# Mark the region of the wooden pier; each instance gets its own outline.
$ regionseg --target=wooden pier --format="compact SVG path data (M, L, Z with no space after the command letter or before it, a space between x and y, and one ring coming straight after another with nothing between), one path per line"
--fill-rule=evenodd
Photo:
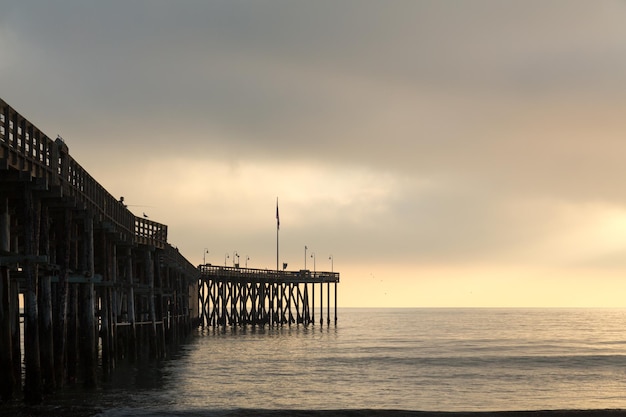
M331 322L330 308L331 304L330 286L333 285L334 324L337 322L337 285L339 281L339 273L303 270L299 271L278 271L274 270L216 266L208 264L200 266L200 294L201 322L203 326L267 325L302 324L306 325L315 323L315 288L319 283L319 323L323 326L325 317L329 326ZM324 304L324 284L326 284L326 303ZM324 306L326 306L326 314L324 317Z
M319 284L319 324L331 323L331 285L334 285L334 320L336 324L338 273L302 271L294 272L202 265L195 267L167 242L167 226L132 214L124 204L123 197L114 198L70 156L68 147L60 137L52 140L0 98L0 403L22 396L27 403L40 403L45 395L68 384L79 383L89 388L96 387L100 372L105 378L120 361L134 361L141 357L162 358L197 326L315 324L315 287Z
M105 375L121 360L134 360L139 356L164 357L169 346L177 343L198 324L198 270L167 242L167 226L133 215L119 198L113 197L70 156L67 146L61 138L52 140L2 100L0 100L0 397L3 402L19 396L21 388L26 402L40 402L44 394L70 383L78 382L88 387L96 386L98 366ZM23 304L23 336L20 310Z

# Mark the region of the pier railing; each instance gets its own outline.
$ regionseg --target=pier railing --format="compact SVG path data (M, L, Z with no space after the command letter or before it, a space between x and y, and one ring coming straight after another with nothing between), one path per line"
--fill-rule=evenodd
M148 245L163 249L167 241L167 226L136 216L128 210L121 200L114 197L85 170L82 166L69 155L68 148L62 138L51 139L0 98L0 170L12 169L29 178L35 178L61 197L73 198L82 203L93 213L99 216L99 221L108 223L114 226L116 230L128 236L134 236L136 243Z
M200 269L201 277L210 277L214 279L237 280L246 280L264 282L283 282L287 283L291 282L326 283L338 283L340 274L336 272L312 271L308 270L290 271L281 271L265 269L245 268L221 266L207 264L205 265L200 265Z
M135 217L135 241L136 243L155 247L160 249L164 249L167 243L167 226L141 217Z

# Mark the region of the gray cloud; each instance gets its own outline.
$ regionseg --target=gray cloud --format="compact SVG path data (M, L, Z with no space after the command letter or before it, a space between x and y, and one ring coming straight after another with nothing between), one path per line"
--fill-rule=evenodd
M561 207L601 203L620 208L626 204L626 193L620 179L626 176L623 114L626 109L626 7L623 2L546 1L345 1L175 2L150 0L129 2L35 1L4 2L0 16L0 53L9 60L0 61L0 89L3 98L50 135L63 134L72 153L94 176L126 193L135 190L117 176L133 166L152 176L175 158L210 165L228 163L234 172L247 165L273 166L287 178L294 166L311 166L325 173L367 171L372 177L393 178L380 187L391 187L375 208L369 194L353 192L351 202L338 204L333 191L314 197L326 207L297 207L311 222L293 222L292 245L333 246L351 260L381 257L394 262L437 263L506 261L532 263L536 247L549 235L560 235L575 225L576 217L561 219ZM244 239L257 249L266 246L264 230L210 235L230 247ZM203 246L186 220L163 219L165 223L180 222L179 239ZM236 186L266 189L270 203L279 192L295 192L296 184L277 190L251 179ZM224 197L224 190L207 186L198 190L217 200ZM233 181L222 172L222 177L207 176L200 185ZM329 181L327 173L309 182L322 189ZM356 181L354 187L367 187L367 178ZM222 205L209 206L216 212L230 210ZM219 221L208 222L208 227L219 228Z

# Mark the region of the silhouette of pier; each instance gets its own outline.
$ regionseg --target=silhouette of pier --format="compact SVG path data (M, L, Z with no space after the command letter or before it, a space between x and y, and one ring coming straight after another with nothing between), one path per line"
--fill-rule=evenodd
M70 383L80 382L89 388L96 385L96 370L99 366L105 374L115 367L116 362L125 359L133 361L140 355L165 357L168 346L175 345L198 323L198 270L167 242L167 226L132 214L120 198L113 197L71 157L67 146L61 138L52 140L5 102L0 99L0 396L3 401L16 397L22 387L25 402L39 402L44 394ZM23 304L23 336L20 310Z
M326 317L327 325L331 323L330 311L331 299L330 287L334 285L333 298L335 325L337 320L337 285L339 281L339 273L303 270L297 271L282 271L233 267L224 267L207 264L200 266L200 304L202 325L216 326L237 325L259 325L308 324L315 323L315 288L319 283L319 315L320 325L324 324L324 305L326 305ZM326 303L324 304L324 285L326 283Z
M23 399L31 404L41 402L44 395L69 384L80 383L86 387L96 387L99 368L105 378L121 361L133 362L143 357L162 358L198 325L260 325L307 324L315 322L315 285L319 284L320 293L319 318L323 325L323 285L326 284L326 320L330 324L330 285L334 284L335 324L337 319L336 309L338 273L301 271L296 272L220 267L205 265L195 267L167 241L168 226L132 214L121 198L114 198L70 156L68 147L62 138L51 139L0 98L0 403L17 398L23 388Z

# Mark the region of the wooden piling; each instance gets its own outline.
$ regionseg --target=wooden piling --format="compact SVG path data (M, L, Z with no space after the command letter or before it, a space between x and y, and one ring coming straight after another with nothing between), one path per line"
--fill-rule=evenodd
M0 347L0 369L4 370L4 375L0 376L0 402L4 402L12 399L16 390L16 383L12 370L14 366L13 363L12 330L11 311L17 307L13 305L12 300L11 282L9 269L7 265L0 265ZM2 198L0 201L0 256L10 254L10 216L8 210L8 199Z
M45 272L39 278L39 289L38 300L39 322L40 350L40 356L42 376L42 380L44 393L48 393L52 392L55 386L55 370L53 340L52 315L52 300L51 277L50 272ZM41 254L50 259L50 245L49 232L50 224L49 211L47 205L42 205L41 209L40 242Z
M63 208L60 214L62 218L58 223L56 227L57 248L58 248L56 261L59 265L58 282L56 285L56 299L54 305L54 348L55 380L57 387L61 387L65 384L66 378L66 369L67 363L66 350L68 298L68 279L70 268L71 242L73 233L72 222L72 210L68 208Z
M149 288L149 297L148 301L149 305L150 330L148 334L150 350L150 356L156 359L159 355L158 346L157 327L156 323L155 290L154 286L155 280L154 263L151 250L147 250L144 252L145 270Z
M315 283L312 283L311 285L312 291L312 295L311 297L312 301L311 314L311 321L314 325L315 323Z
M13 354L11 332L12 323L11 320L11 311L14 306L12 305L11 294L10 276L8 268L4 266L0 266L0 343L2 347L0 350L0 369L4 370L4 374L0 379L0 402L8 401L13 398L16 385L12 371L13 367Z
M164 285L163 278L162 266L166 266L163 263L160 255L156 253L154 261L155 299L156 317L160 323L157 327L157 348L159 353L159 357L165 357L166 353L165 336L165 298L163 292ZM161 290L156 294L156 288Z
M99 244L97 250L99 254L98 258L100 258L99 267L104 273L104 284L97 289L99 299L100 321L100 330L99 334L101 343L101 359L103 375L106 378L113 367L112 347L113 343L112 330L113 324L111 320L112 315L111 294L111 278L112 272L110 243L105 231L101 229L98 239Z
M327 283L327 325L329 326L331 321L330 316L330 283Z
M95 276L94 255L94 231L93 218L88 215L84 218L84 223L81 268L89 282L80 284L80 295L79 306L80 314L79 323L80 331L79 338L80 362L82 370L83 385L87 388L94 388L96 385L96 368L97 366L96 343L95 308L94 293L94 285L91 279Z
M334 286L334 301L335 299L334 306L335 316L334 321L336 326L337 324L337 288L337 284L335 281Z
M133 362L137 357L137 341L135 306L133 278L133 263L132 250L129 246L126 250L126 279L128 284L127 305L127 310L129 326L129 330L128 334L129 340L127 349L129 353L129 357Z
M12 357L13 367L12 371L13 375L13 380L15 383L14 387L22 387L22 363L20 359L22 355L21 344L21 329L19 303L19 299L20 287L19 283L15 281L11 281L10 295L11 299L10 303L11 309L10 313L11 327L11 344L13 352Z
M110 248L111 252L110 264L110 280L113 287L111 291L111 332L112 336L111 345L111 354L113 358L113 367L115 367L116 363L120 356L118 351L119 343L119 337L118 326L120 311L120 296L118 288L118 270L117 247L117 243L112 243Z
M320 282L320 325L324 326L323 325L323 284L324 283Z
M27 257L22 268L26 279L26 290L24 298L25 312L24 328L25 330L24 355L25 369L24 400L28 403L40 403L43 398L43 392L40 356L40 349L37 296L38 282L38 266L35 262L38 253L39 239L40 201L34 195L29 185L25 185L24 194L24 251Z

